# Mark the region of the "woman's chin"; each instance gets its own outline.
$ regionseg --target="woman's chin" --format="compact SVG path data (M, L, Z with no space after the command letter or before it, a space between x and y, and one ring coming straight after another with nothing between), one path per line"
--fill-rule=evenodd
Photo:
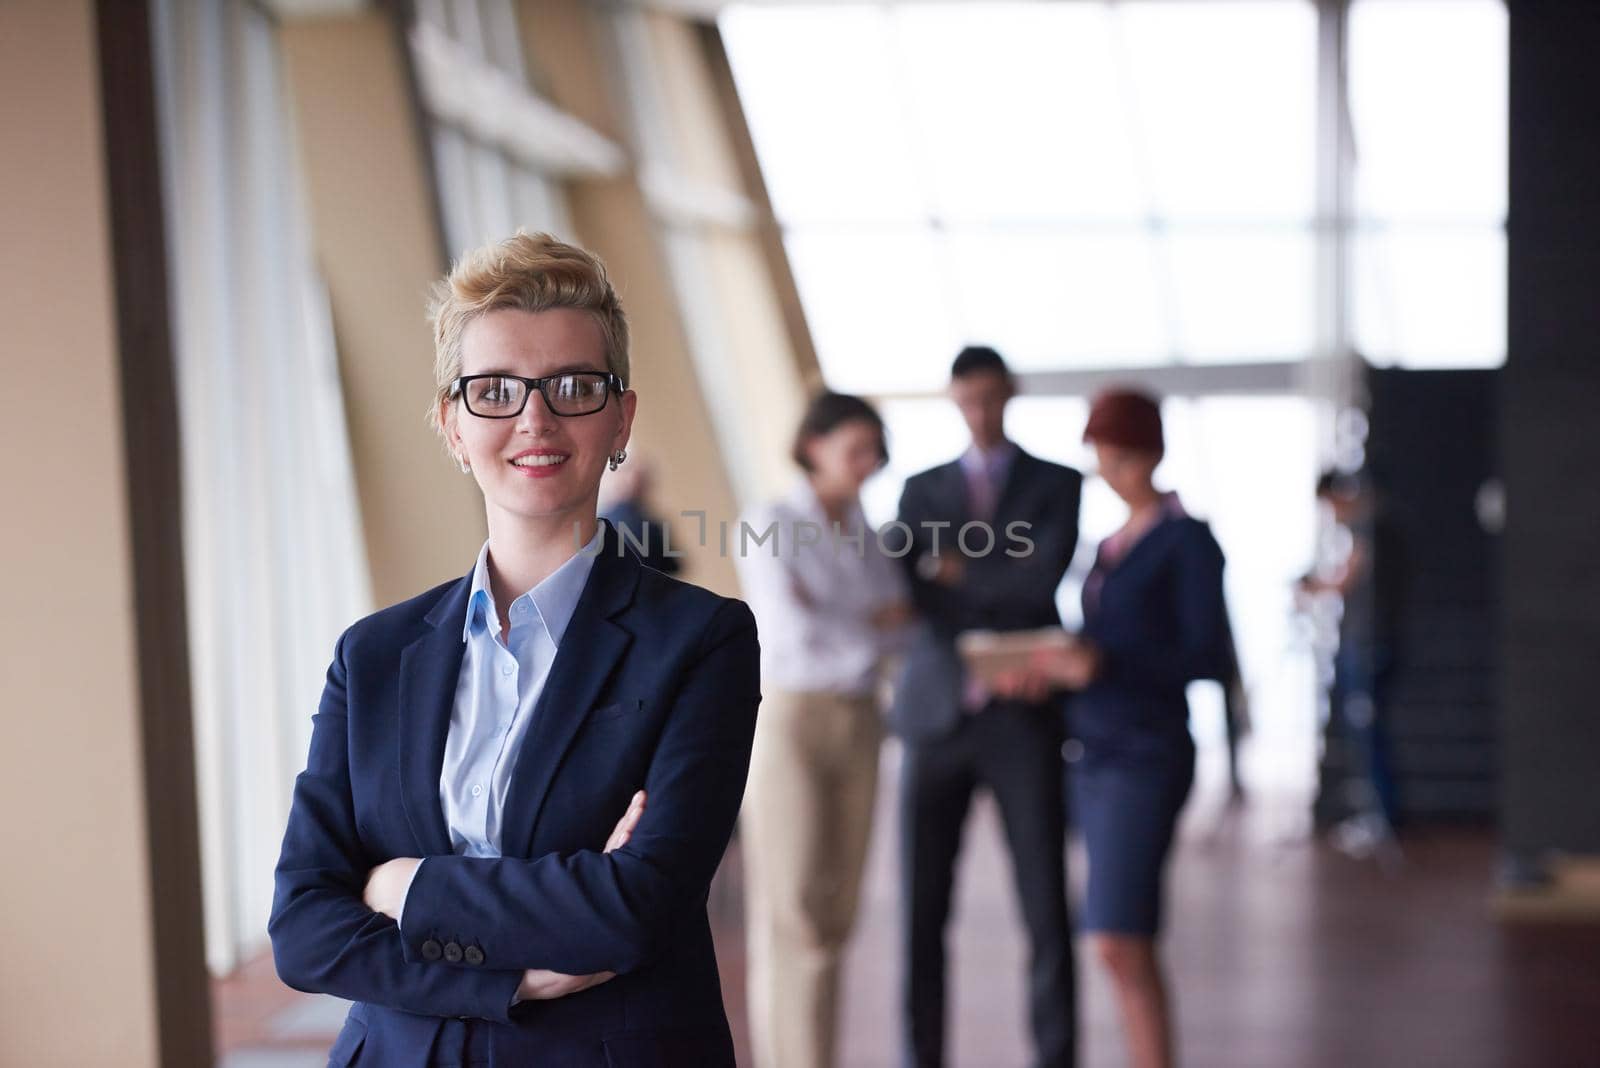
M536 485L512 487L514 491L496 495L495 503L499 510L520 521L531 523L546 523L557 520L579 522L594 517L594 509L585 505L595 497L575 492L569 487Z

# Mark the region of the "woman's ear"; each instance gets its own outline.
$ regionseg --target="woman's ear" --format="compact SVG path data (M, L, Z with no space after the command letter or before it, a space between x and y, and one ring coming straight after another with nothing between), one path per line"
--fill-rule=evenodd
M611 452L625 448L631 438L631 427L636 413L637 395L632 389L624 391L619 397L621 422L617 432L614 436Z
M461 443L457 425L454 415L454 407L450 399L443 398L438 401L438 413L437 418L447 445L454 452L459 452L461 448Z

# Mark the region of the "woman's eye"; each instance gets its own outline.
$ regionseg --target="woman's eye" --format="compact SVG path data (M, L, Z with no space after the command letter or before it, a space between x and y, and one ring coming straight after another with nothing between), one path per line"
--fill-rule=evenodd
M486 404L501 404L509 402L511 394L507 384L503 381L488 381L480 384L476 397L479 402Z

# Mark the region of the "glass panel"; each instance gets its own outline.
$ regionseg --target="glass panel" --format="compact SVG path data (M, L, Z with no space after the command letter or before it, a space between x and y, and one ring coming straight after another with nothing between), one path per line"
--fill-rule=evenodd
M451 22L452 36L474 56L487 59L484 28L480 17L481 13L476 0L451 0L446 6Z
M514 167L513 172L513 190L516 225L527 230L548 232L564 239L571 239L572 231L562 190L557 184L526 168Z
M1175 298L1179 359L1200 363L1296 359L1309 355L1313 345L1314 246L1310 231L1178 229L1167 237Z
M452 32L446 8L445 0L414 0L414 10L417 21L431 25L449 37Z
M432 142L447 245L452 259L474 246L478 227L475 217L471 177L467 158L468 148L465 139L459 132L435 122L432 126Z
M900 88L894 77L888 16L874 7L840 6L759 9L743 6L729 11L720 20L737 84L776 213L786 221L911 220L926 217L925 177L912 161Z
M486 55L494 65L514 76L519 84L526 84L526 74L517 15L510 0L478 0L479 19Z
M1314 209L1316 17L1311 3L1207 2L1124 3L1114 9L1124 32L1136 110L1131 122L1143 138L1158 211L1169 216L1192 215L1309 220Z
M515 230L515 211L511 201L510 168L506 159L499 151L468 141L468 153L478 226L478 231L474 238L474 245L500 240L510 235Z
M955 458L968 443L967 433L958 411L946 398L888 400L877 406L885 423L890 462L866 483L862 495L863 508L870 523L879 528L896 517L899 498L905 480L912 475Z
M1116 59L1112 16L1104 6L1087 4L1007 4L910 6L898 9L897 25L907 98L935 190L937 211L955 219L1024 218L1142 218L1148 213L1147 192L1140 183L1128 128L1119 101L1120 72Z
M1508 52L1507 16L1500 0L1357 0L1350 13L1350 101L1357 154L1357 201L1361 215L1501 219L1507 204Z
M1314 665L1308 644L1297 638L1292 591L1313 550L1316 526L1313 486L1317 467L1317 419L1313 403L1303 398L1215 396L1199 399L1173 398L1162 405L1169 452L1157 475L1157 485L1177 490L1187 511L1208 521L1226 556L1225 587L1254 725L1251 744L1242 751L1246 780L1258 787L1307 788L1306 770L1315 766L1316 728ZM1204 750L1208 744L1220 746L1224 733L1219 690L1213 684L1191 688L1192 728ZM1215 766L1200 776L1222 775Z
M853 229L848 231L796 230L787 235L787 247L825 379L831 388L847 392L867 393L942 388L951 362L964 340L954 317L952 284L939 270L944 261L940 239L932 232L914 229L895 231Z
M948 243L951 271L959 291L960 324L965 337L995 345L1018 370L1046 370L1089 365L1120 365L1165 362L1171 349L1157 297L1157 279L1153 240L1144 229L1057 232L966 230L951 233Z
M1374 363L1413 367L1495 367L1504 362L1506 321L1506 239L1498 227L1470 230L1397 227L1358 235L1354 245L1353 267L1354 333L1357 349Z

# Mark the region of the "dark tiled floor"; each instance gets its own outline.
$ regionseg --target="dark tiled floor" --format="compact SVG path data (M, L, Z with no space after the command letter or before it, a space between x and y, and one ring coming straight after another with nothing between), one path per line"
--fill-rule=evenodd
M1191 1068L1529 1068L1600 1066L1600 926L1503 926L1489 919L1493 837L1483 830L1435 830L1408 835L1403 863L1390 872L1369 860L1355 860L1305 835L1299 800L1261 801L1231 809L1202 789L1188 808L1173 868L1166 953L1177 994L1181 1062ZM974 809L960 876L957 922L952 931L952 1047L956 1066L996 1068L1027 1064L1021 939L994 807L984 798ZM851 1068L887 1068L897 1061L896 895L889 806L895 758L889 753L860 926L847 963L843 1064ZM310 999L281 987L264 959L215 986L217 1029L226 1068L271 1068L319 1064L343 1010L333 999ZM727 1004L744 1062L745 1031L737 851L712 892ZM1107 1068L1124 1063L1109 990L1086 955L1081 955L1084 1064ZM1073 853L1073 877L1081 876L1081 854Z

